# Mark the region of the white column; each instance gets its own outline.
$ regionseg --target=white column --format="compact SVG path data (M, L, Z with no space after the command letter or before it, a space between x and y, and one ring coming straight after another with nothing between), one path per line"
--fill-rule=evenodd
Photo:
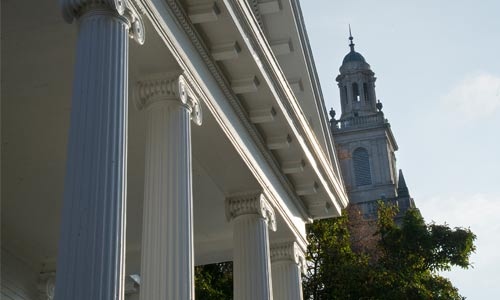
M79 27L74 76L71 117L67 155L67 164L61 222L61 231L58 252L55 299L86 299L123 299L126 193L128 57L128 39L130 34L141 44L144 40L142 23L134 8L125 1L71 0L60 0L65 21L71 22L77 18Z
M39 274L37 286L38 292L38 299L41 300L53 300L54 298L55 282L55 272L42 272Z
M171 78L159 75L137 83L135 91L138 108L146 110L147 118L144 204L143 209L143 226L141 260L141 284L140 299L146 300L155 299L165 300L194 299L193 248L191 138L190 119L201 126L201 113L200 106L182 75Z
M276 222L274 212L262 193L251 193L226 198L226 215L229 221L233 221L233 238L234 246L233 269L234 300L253 300L257 299L262 300L272 299L272 286L270 262L268 229L276 231Z
M273 292L274 300L302 300L303 298L301 273L305 273L306 266L304 253L295 242L287 242L271 246L271 253L272 274L273 282Z

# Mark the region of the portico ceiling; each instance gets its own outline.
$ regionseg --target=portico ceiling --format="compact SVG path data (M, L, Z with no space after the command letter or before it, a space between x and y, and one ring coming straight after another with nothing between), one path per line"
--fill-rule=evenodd
M33 264L53 260L56 254L59 231L59 220L64 182L66 149L71 105L71 92L77 32L77 25L68 25L63 21L56 1L2 1L2 167L2 245ZM219 10L217 20L212 22L196 22L195 28L217 59L217 63L255 129L295 196L302 200L306 214L309 209L307 203L324 200L327 196L317 181L315 172L290 128L290 122L279 108L275 98L222 1L215 1ZM208 108L204 106L203 126L192 126L195 252L198 264L229 259L232 230L224 215L224 200L226 196L237 192L260 189L260 185L246 163L242 160ZM140 246L144 173L145 113L136 110L131 92L129 102L128 183L127 202L127 244L131 250ZM302 64L291 63L303 56L296 36L291 35L291 8L283 3L280 10L272 15L262 14L262 21L271 40L291 42L290 53L281 55L280 61L285 62L284 71L301 102L313 101L313 86ZM142 47L130 41L130 86L147 74L182 71L179 64L148 20L144 18L146 25L146 43ZM320 112L312 110L304 112L327 153L327 144L321 137ZM272 233L271 239L282 239L291 237L284 220L278 213L278 232ZM190 1L181 3L187 11L201 1ZM226 49L235 43L239 46L235 57ZM287 26L275 25L281 19ZM223 254L214 255L216 249Z
M77 25L68 25L63 21L57 1L30 1L30 6L22 1L2 1L2 169L2 246L34 264L55 259L59 234L59 222L64 182L66 150L71 104L71 93L77 31ZM210 114L205 112L203 127L192 126L195 237L196 241L230 239L232 232L224 214L224 195L247 189L259 189L258 184L227 140ZM127 209L127 243L130 249L138 249L140 245L144 175L145 114L135 109L134 98L129 96L128 182ZM145 18L147 39L144 47L130 42L130 82L131 90L135 81L148 74L181 71L177 63L147 20Z

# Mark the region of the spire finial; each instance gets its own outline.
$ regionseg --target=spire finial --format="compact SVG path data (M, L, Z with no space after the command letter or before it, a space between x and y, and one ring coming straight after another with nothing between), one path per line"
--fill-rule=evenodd
M351 50L351 52L354 52L354 46L355 44L353 42L353 37L351 31L351 27L349 23L349 38L350 42L349 46Z

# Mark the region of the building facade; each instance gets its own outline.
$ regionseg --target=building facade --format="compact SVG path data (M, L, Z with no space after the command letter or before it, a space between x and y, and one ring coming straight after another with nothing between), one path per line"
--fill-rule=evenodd
M177 300L194 298L193 266L226 261L234 261L234 299L301 299L301 273L305 269L306 224L317 219L339 216L348 201L314 64L298 0L102 0L2 1L2 141L1 145L2 299L164 299Z
M339 119L335 119L336 113L332 108L330 112L331 117L330 121L343 178L351 204L356 206L368 217L375 217L377 210L377 201L382 200L399 206L399 217L408 209L415 207L413 200L410 196L402 171L397 171L395 153L398 147L389 123L382 111L383 106L376 96L375 85L376 77L370 66L362 55L355 51L352 34L350 38L350 50L343 60L336 80L339 86L341 114Z

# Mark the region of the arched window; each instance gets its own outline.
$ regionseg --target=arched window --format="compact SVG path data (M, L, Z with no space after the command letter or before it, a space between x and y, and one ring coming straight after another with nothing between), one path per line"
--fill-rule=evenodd
M356 82L352 84L353 96L354 101L358 101L359 103L360 99L360 93L359 88L357 83Z
M363 83L363 88L364 98L367 103L369 100L368 87L367 83Z
M352 156L353 160L355 180L356 186L361 186L368 185L372 184L370 164L368 151L364 148L358 148L354 151Z
M344 86L344 90L343 88L345 102L346 106L348 103L348 97L347 86Z

